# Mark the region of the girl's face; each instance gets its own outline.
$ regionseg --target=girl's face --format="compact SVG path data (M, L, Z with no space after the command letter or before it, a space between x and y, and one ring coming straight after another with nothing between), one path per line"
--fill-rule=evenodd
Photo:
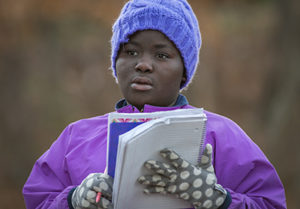
M156 106L170 106L174 104L180 90L181 83L186 81L184 70L184 65L180 54L175 46L165 35L158 31L147 30L137 32L131 36L129 42L120 47L120 49L116 63L116 68L118 83L123 95L129 104L133 105L141 110L145 104Z

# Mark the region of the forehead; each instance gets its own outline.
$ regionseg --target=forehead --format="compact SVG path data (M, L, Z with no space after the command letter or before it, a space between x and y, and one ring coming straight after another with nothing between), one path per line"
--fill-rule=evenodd
M153 44L160 44L168 46L166 47L171 47L176 49L177 51L177 47L175 45L166 35L159 31L155 30L145 30L141 31L138 31L133 34L130 36L129 37L129 42L127 43L134 43Z

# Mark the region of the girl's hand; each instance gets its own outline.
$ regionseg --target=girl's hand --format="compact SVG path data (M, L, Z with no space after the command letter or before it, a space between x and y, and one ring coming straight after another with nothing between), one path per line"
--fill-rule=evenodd
M149 175L141 176L138 180L138 182L146 186L144 192L148 194L151 193L173 194L182 199L188 201L196 208L208 208L215 209L221 206L225 200L227 192L221 185L217 184L217 179L215 175L211 160L212 158L212 146L207 143L200 162L197 166L191 164L183 159L175 152L166 148L160 152L162 157L171 163L169 164L151 160L145 162L145 167L155 173L154 175Z
M112 191L113 179L108 175L101 173L93 173L89 175L88 175L82 182L75 190L72 196L72 204L74 208L75 209L113 209L113 206L111 202L112 196ZM101 192L101 197L99 201L100 202L96 202L97 192Z

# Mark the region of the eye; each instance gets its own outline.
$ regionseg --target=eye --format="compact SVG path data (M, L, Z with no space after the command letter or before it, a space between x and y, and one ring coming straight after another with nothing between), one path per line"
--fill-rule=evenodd
M157 56L159 59L164 59L162 60L167 59L169 58L169 55L164 53L158 53Z
M134 50L126 50L126 53L131 56L137 56L138 54L138 52Z

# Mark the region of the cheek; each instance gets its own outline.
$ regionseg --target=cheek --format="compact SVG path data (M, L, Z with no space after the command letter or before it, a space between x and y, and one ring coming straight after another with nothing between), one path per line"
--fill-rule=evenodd
M125 74L125 68L126 62L124 62L124 60L120 58L116 61L116 72L118 80L121 79L122 79L122 78Z
M116 72L118 83L121 88L125 88L130 80L130 75L131 75L130 71L131 67L129 66L131 66L130 61L129 63L126 59L120 58L116 61Z
M180 63L176 63L176 64L169 66L169 73L165 73L165 74L164 78L165 77L167 82L172 83L175 85L180 84L181 84L182 81L184 76L184 70L183 65L180 65Z

